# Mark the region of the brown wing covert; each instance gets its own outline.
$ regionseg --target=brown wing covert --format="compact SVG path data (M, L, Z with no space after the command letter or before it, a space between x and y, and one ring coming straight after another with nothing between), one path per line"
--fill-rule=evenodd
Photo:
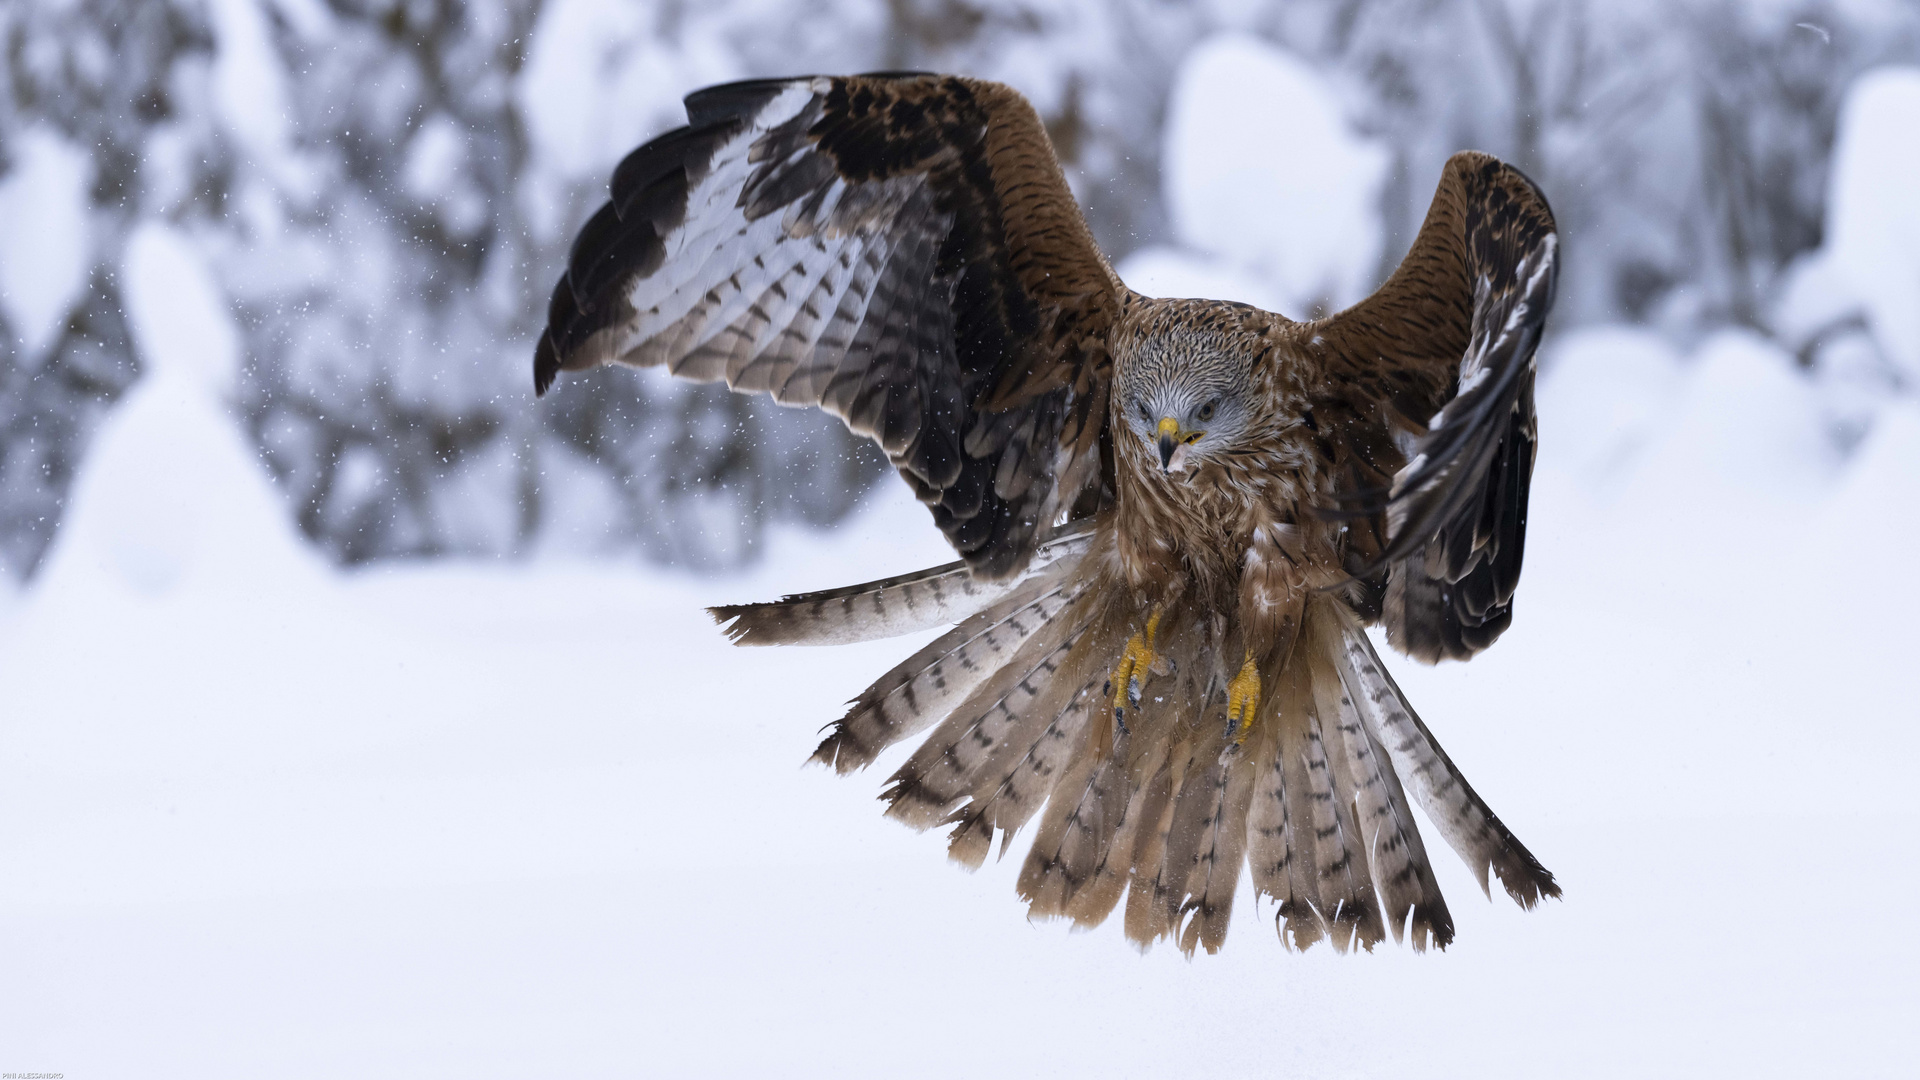
M1449 160L1428 216L1408 256L1379 292L1351 309L1302 328L1312 347L1323 350L1338 389L1325 412L1354 421L1345 427L1348 509L1378 536L1377 554L1360 573L1386 581L1381 613L1394 646L1420 660L1465 659L1491 644L1508 626L1521 568L1536 429L1534 406L1535 353L1553 297L1557 275L1557 239L1552 214L1541 192L1519 171L1483 154L1464 152Z

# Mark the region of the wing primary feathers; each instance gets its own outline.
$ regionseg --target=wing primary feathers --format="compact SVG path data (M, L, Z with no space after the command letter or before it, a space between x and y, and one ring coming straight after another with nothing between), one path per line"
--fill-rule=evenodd
M879 444L976 576L989 581L1018 577L1055 522L1050 508L1109 496L1111 475L1092 437L1059 443L1067 413L1084 397L1105 395L1111 367L1107 339L1124 291L1094 244L1037 114L1018 93L997 84L951 76L882 74L752 81L710 88L687 97L688 124L633 150L614 172L611 198L582 228L549 306L548 326L535 345L535 392L545 393L559 373L619 362L772 395L783 404L820 406ZM962 437L988 414L1006 422L1012 440L971 454L961 448Z
M1532 415L1531 394L1520 395L1521 386L1531 391L1535 352L1551 300L1557 266L1555 237L1549 233L1521 262L1522 292L1502 298L1505 317L1498 328L1476 325L1472 345L1462 362L1458 395L1441 408L1429 424L1429 434L1416 444L1416 456L1396 475L1389 507L1390 544L1380 557L1383 562L1403 558L1433 537L1433 523L1460 513L1475 492L1474 485L1445 483L1450 473L1482 474L1510 430L1497 420L1517 411ZM1482 320L1487 302L1483 300L1476 310L1476 324Z
M1332 377L1315 409L1340 420L1336 491L1321 493L1316 511L1322 518L1366 522L1384 542L1362 544L1347 568L1351 579L1380 596L1378 611L1394 647L1423 662L1468 658L1493 642L1508 627L1523 554L1527 496L1536 444L1534 398L1536 352L1557 287L1558 244L1552 212L1537 187L1519 171L1483 154L1464 152L1449 160L1416 242L1393 276L1375 295L1345 312L1303 327L1304 347L1327 361Z

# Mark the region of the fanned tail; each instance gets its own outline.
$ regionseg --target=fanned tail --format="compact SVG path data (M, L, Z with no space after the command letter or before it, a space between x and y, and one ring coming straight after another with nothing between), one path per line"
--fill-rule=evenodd
M818 646L837 645L894 637L966 619L1057 564L1076 562L1090 545L1090 526L1079 522L1039 547L1023 575L1012 581L994 582L976 578L964 562L954 562L904 575L812 593L790 595L774 602L716 606L707 610L732 641L743 646L801 645Z
M1169 937L1185 952L1216 951L1224 942L1241 865L1249 863L1257 893L1276 899L1281 940L1297 950L1327 939L1340 951L1371 948L1390 934L1418 950L1449 945L1455 933L1407 796L1430 801L1437 785L1456 809L1433 818L1471 825L1486 865L1536 884L1537 894L1558 895L1550 879L1477 800L1458 802L1465 783L1402 702L1375 657L1362 666L1351 654L1355 620L1336 599L1314 596L1302 607L1302 632L1261 674L1268 692L1246 739L1236 746L1224 716L1223 632L1192 616L1168 615L1160 648L1183 675L1153 686L1124 729L1115 729L1105 699L1084 679L1064 707L1029 722L1017 740L1007 740L980 771L967 806L950 814L955 857L978 866L996 830L1017 830L1048 797L1018 888L1032 915L1095 925L1125 899L1125 934L1142 948ZM1090 652L1118 649L1117 631L1086 640ZM1456 782L1428 786L1425 774L1437 769ZM1349 684L1373 689L1364 699Z
M843 771L865 764L884 746L935 724L883 793L888 815L918 828L950 825L949 855L970 868L982 865L998 832L1001 852L1028 821L1039 821L1017 885L1033 916L1096 926L1125 901L1125 935L1143 949L1166 937L1188 954L1223 946L1242 865L1249 865L1257 894L1274 898L1282 943L1303 950L1324 939L1343 952L1393 938L1419 949L1448 946L1455 933L1409 802L1410 795L1486 884L1490 868L1524 907L1560 892L1549 875L1477 797L1399 693L1353 613L1335 596L1304 596L1290 642L1262 664L1260 709L1240 739L1226 718L1228 656L1244 655L1238 630L1193 602L1169 602L1152 649L1163 660L1120 724L1105 680L1143 619L1076 572L1084 548L1021 581L868 689L815 755Z

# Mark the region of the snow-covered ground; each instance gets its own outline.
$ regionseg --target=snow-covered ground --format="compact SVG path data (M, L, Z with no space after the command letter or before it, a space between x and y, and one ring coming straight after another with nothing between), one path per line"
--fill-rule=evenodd
M830 650L742 650L727 645L700 608L904 571L950 558L923 511L895 484L834 532L784 531L752 574L724 579L565 561L397 566L342 576L309 552L221 404L237 361L237 340L193 246L155 228L131 240L124 272L144 373L92 448L53 554L31 590L0 601L0 1069L76 1077L899 1076L1900 1076L1913 1065L1907 1030L1920 1006L1920 946L1901 930L1920 882L1912 777L1920 746L1911 689L1920 605L1920 413L1908 397L1879 402L1862 444L1842 455L1809 377L1763 338L1722 333L1684 355L1640 331L1602 328L1561 338L1540 389L1542 441L1517 621L1496 649L1469 665L1394 667L1412 699L1478 789L1562 881L1566 898L1531 913L1481 898L1469 873L1433 848L1460 934L1448 953L1288 954L1244 890L1229 946L1217 957L1134 953L1113 924L1084 935L1024 921L1011 859L970 876L945 863L943 842L884 821L873 798L899 752L850 780L800 765L843 702L917 643L903 640Z

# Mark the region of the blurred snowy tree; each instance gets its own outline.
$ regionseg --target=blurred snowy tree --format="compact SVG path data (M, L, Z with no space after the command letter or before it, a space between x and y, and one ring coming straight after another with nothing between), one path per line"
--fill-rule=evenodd
M1920 61L1920 8L1888 0L1703 0L1682 4L1651 0L1300 0L1253 20L1252 27L1328 65L1353 87L1356 126L1385 137L1400 158L1384 209L1391 237L1380 272L1389 272L1417 229L1442 161L1455 149L1474 146L1513 161L1540 182L1553 201L1566 244L1560 324L1614 319L1655 323L1686 336L1728 322L1758 327L1779 275L1796 254L1819 246L1822 200L1840 100L1857 73L1882 63Z
M1176 70L1193 45L1224 29L1254 33L1306 58L1339 86L1350 123L1390 149L1379 274L1389 271L1416 228L1445 155L1471 145L1520 163L1550 192L1564 227L1567 269L1559 323L1634 320L1684 338L1730 322L1766 329L1787 266L1821 244L1827 169L1841 97L1857 73L1884 62L1920 62L1920 8L1894 0L1202 0L17 0L0 8L0 566L24 577L40 559L94 422L138 371L114 284L123 236L143 216L167 216L196 236L232 297L250 356L236 403L305 532L340 561L455 552L638 550L653 558L712 568L746 560L768 521L834 521L885 468L827 418L625 370L563 381L548 402L531 402L527 360L567 244L626 150L680 122L679 97L713 81L807 71L937 68L1004 80L1030 95L1048 123L1099 240L1114 257L1171 237L1160 172L1161 131Z
M151 132L176 121L186 108L176 76L182 67L211 57L213 41L198 5L157 0L74 0L61 4L0 4L0 570L25 578L52 539L75 468L100 417L131 383L138 371L114 279L123 237L148 206L143 194L143 161ZM218 200L218 181L193 185L207 200Z

